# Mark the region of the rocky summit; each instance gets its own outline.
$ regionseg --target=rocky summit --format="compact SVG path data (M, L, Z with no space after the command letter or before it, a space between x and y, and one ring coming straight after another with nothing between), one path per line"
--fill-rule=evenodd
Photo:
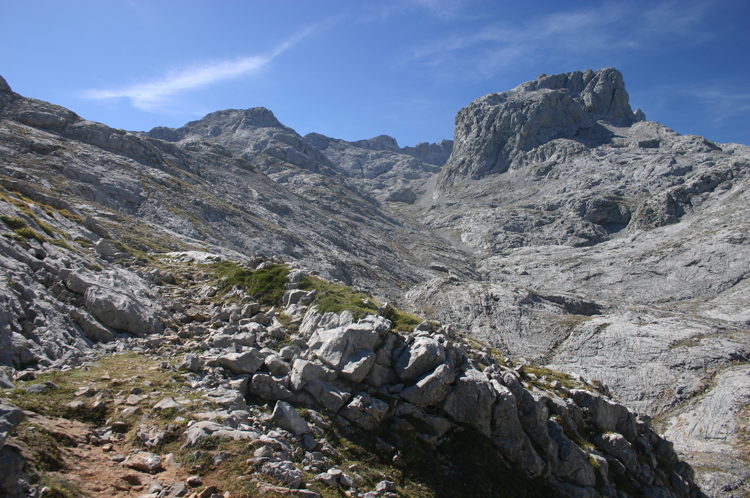
M738 497L750 494L750 147L679 134L631 109L621 72L608 68L540 77L511 90L479 98L457 113L454 140L405 148L386 135L350 142L313 133L301 136L264 108L219 111L180 127L132 133L87 120L62 107L18 95L0 76L0 301L0 495L11 497L140 496L144 497L337 496L361 497L546 496L581 497Z

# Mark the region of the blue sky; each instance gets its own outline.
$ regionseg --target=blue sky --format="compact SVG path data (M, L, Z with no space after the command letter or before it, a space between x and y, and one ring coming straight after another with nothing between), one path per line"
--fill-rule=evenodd
M481 95L508 90L543 73L550 74L611 66L622 70L633 108L642 108L648 117L682 133L698 134L718 142L750 142L750 1L531 1L519 2L468 0L332 1L242 1L70 0L66 1L0 0L0 73L17 93L62 105L89 119L130 130L147 130L158 125L177 127L218 109L264 106L272 110L279 120L304 135L312 131L349 141L385 134L395 137L401 146L452 138L455 113Z

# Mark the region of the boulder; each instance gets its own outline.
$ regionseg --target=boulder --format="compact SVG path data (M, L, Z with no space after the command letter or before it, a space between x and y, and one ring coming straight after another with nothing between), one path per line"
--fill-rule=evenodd
M106 326L116 330L123 330L131 333L138 337L143 337L150 334L155 334L163 332L163 326L161 321L152 316L140 302L125 294L105 287L91 286L86 291L84 298L84 304L87 310Z
M235 347L238 345L241 346L251 347L255 345L256 335L251 332L242 332L234 334L213 334L209 340L213 347L223 349Z
M593 392L581 389L571 390L571 394L577 405L581 407L589 415L596 426L603 432L619 432L629 439L634 439L637 435L635 421L635 417L622 405L613 402L598 393Z
M404 350L396 360L394 365L394 369L401 379L406 381L415 379L432 370L440 364L445 362L445 351L443 345L436 340L430 337L418 337Z
M547 420L547 426L551 437L558 447L558 452L555 459L553 459L553 466L552 471L555 476L580 486L596 486L596 471L589 461L588 456L583 450L566 436L561 426L553 420Z
M290 383L293 390L297 391L301 389L308 383L315 379L319 378L330 381L334 379L337 374L326 367L313 362L299 358L294 360L290 377Z
M183 361L179 367L195 373L201 371L201 361L199 356L192 353L188 353L183 356Z
M289 365L281 359L281 357L275 354L271 354L266 357L264 362L266 367L273 375L278 376L284 376L289 374L290 370Z
M306 291L298 289L292 289L286 291L283 296L282 301L285 308L293 304L298 304L301 298L307 295Z
M533 478L538 477L544 469L544 462L535 451L528 437L523 430L518 415L518 410L513 393L497 381L492 381L491 384L497 395L497 402L492 409L492 418L491 435L493 444L499 449L504 458L518 465L528 477Z
M12 405L0 403L0 449L2 449L6 439L11 432L22 422L25 417L22 410Z
M636 472L639 466L636 453L632 446L623 435L616 433L606 433L598 435L594 439L594 444L604 453L616 458L631 472Z
M358 323L342 326L327 330L318 330L310 338L308 342L310 351L322 361L341 374L343 378L353 383L359 383L367 376L375 361L374 349L381 343L381 335L383 331L383 322L368 321L362 320Z
M24 491L22 485L21 472L24 466L25 462L20 452L13 448L5 447L0 449L0 496L7 498L23 498L29 496Z
M395 384L400 380L392 368L379 363L376 361L367 377L363 380L369 385L373 387L378 388L386 384Z
M243 374L251 374L257 371L260 366L264 364L265 358L258 350L250 350L242 353L232 353L221 356L217 359L220 365L236 375Z
M345 408L341 409L340 413L343 417L352 422L367 430L374 430L379 427L380 423L388 412L389 406L387 403L366 393L358 393Z
M357 384L363 381L369 374L375 362L376 356L371 350L362 350L352 355L347 359L340 372L341 377L353 384Z
M96 243L95 248L96 252L101 255L105 257L114 257L120 254L116 247L110 242L102 238Z
M334 412L338 412L341 408L351 397L351 393L349 389L323 380L319 378L315 378L305 385L305 390L309 392L318 403L325 408Z
M0 367L0 388L9 389L14 389L15 387L11 376L5 368Z
M153 409L159 411L161 410L174 409L178 411L184 411L185 409L182 405L175 400L174 397L166 397L161 400L156 404L154 405Z
M402 398L417 406L429 406L438 404L444 399L451 387L455 379L455 375L450 368L446 364L442 364L432 372L423 376L412 386L406 388L399 393Z
M143 472L154 473L162 470L162 457L156 454L147 452L139 452L128 456L129 457L121 464L123 465Z
M236 430L226 426L210 421L202 421L196 423L189 427L185 434L186 442L183 447L186 448L194 448L205 436L214 436L220 438L230 438L236 440L244 439L257 440L261 436L257 433L252 431L244 431Z
M248 384L248 393L259 397L266 400L281 400L289 398L292 394L287 387L289 381L289 377L282 377L278 378L264 373L259 373L254 375Z
M290 404L283 401L277 401L271 417L276 424L278 426L291 432L296 436L309 432L309 428L306 421L298 414Z
M303 475L301 470L297 469L293 463L289 461L270 461L265 463L258 468L258 472L269 475L293 489L299 489Z
M496 399L496 395L489 381L482 372L472 369L468 369L455 380L455 385L445 398L441 405L441 409L455 421L469 425L488 437L491 435L492 407Z
M358 323L327 330L317 330L308 341L309 350L317 357L337 371L341 371L354 355L360 360L363 352L369 351L372 355L380 340L380 335L370 323Z

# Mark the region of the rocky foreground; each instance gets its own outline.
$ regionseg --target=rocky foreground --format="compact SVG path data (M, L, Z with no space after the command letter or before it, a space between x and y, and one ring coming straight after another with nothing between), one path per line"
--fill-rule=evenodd
M159 260L158 268L139 267L137 272L154 283L153 297L173 313L165 330L138 338L119 331L94 343L81 327L77 339L86 345L79 356L25 370L5 369L1 404L3 496L215 496L295 495L336 497L339 489L349 496L474 496L506 488L512 496L625 496L625 490L641 496L700 496L690 466L679 460L670 442L656 434L648 417L639 417L601 393L604 387L531 365L517 365L497 352L436 323L422 322L387 305L355 321L351 311L319 313L315 300L328 292L325 283L306 272L263 261L253 271L235 269L254 278L281 270L283 291L280 306L263 306L240 286L227 288L227 276L216 278L221 256L203 253L176 253ZM90 283L87 289L66 290L97 317L106 309L118 324L149 324L148 310L136 319L112 294L97 301L85 297L98 283ZM62 272L64 282L107 281L110 269L44 272L49 283ZM474 452L489 459L469 467L459 459ZM20 284L11 291L23 304L24 287ZM319 286L311 290L296 289L312 282ZM360 299L358 306L375 306Z

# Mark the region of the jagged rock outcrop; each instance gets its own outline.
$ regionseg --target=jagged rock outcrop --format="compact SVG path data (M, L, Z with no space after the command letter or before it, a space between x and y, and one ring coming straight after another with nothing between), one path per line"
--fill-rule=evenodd
M477 100L457 114L454 149L448 164L441 176L441 182L446 183L455 178L467 177L478 179L491 174L497 174L522 165L530 151L554 139L567 138L586 143L602 143L609 139L609 131L597 125L599 121L618 126L632 125L636 118L629 105L622 74L613 67L595 71L589 70L549 76L543 75L508 92L488 95Z

